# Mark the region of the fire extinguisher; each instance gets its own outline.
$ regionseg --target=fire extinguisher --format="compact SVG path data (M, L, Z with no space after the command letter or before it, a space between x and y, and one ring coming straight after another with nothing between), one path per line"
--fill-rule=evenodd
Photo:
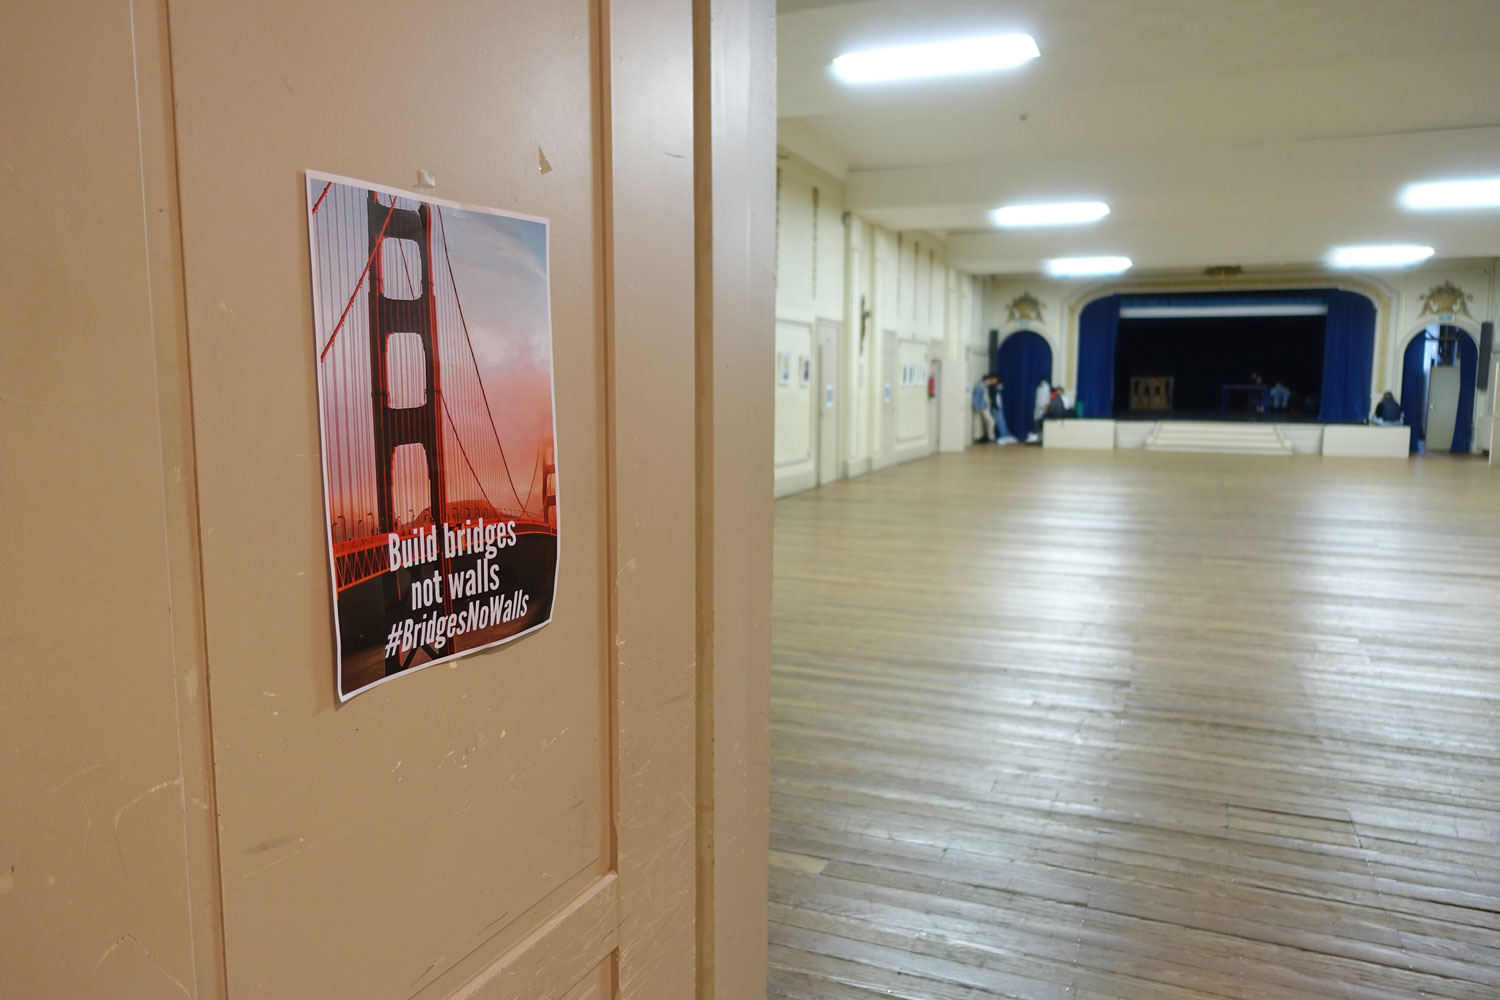
M937 395L937 376L931 373L928 378L927 390L929 399L934 399Z

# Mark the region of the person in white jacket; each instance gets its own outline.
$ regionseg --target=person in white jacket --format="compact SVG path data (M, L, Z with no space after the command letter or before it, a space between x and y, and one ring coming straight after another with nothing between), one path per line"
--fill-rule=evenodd
M1037 443L1040 439L1039 432L1043 416L1050 401L1051 387L1046 376L1042 376L1038 381L1034 397L1033 420L1033 427L1026 439L1027 443Z
M1034 407L1033 416L1034 422L1040 422L1041 418L1047 407L1050 400L1051 387L1047 378L1044 376L1039 379L1034 396Z

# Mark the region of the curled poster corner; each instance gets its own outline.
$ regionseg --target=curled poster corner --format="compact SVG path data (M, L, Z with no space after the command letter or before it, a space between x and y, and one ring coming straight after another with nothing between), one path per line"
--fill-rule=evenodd
M436 186L435 176L427 170L419 169L417 172L417 179L416 186L423 188L431 188Z

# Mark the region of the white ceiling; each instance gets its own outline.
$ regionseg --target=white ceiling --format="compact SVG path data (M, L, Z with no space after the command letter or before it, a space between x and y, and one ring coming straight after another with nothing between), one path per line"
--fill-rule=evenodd
M1048 256L1123 253L1140 269L1316 263L1335 244L1414 241L1436 247L1439 257L1500 257L1500 213L1409 213L1395 206L1396 191L1411 180L1500 175L1500 0L781 0L778 33L780 144L847 180L846 207L888 227L945 233L951 262L974 273L1033 273ZM1023 31L1036 37L1042 56L1017 70L936 81L849 87L827 72L834 56L852 49L1001 31ZM989 226L986 211L1009 201L1104 199L1113 213L1096 226L1002 232Z

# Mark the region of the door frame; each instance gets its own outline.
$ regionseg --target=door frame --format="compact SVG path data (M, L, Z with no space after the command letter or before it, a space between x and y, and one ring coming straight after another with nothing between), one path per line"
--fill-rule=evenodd
M776 49L775 0L693 0L694 93L696 380L696 777L696 997L700 1000L760 1000L765 996L768 962L769 796L769 696L774 408L764 362L774 355L775 307ZM638 141L660 160L661 142L646 130ZM647 59L640 62L647 75L657 72Z

